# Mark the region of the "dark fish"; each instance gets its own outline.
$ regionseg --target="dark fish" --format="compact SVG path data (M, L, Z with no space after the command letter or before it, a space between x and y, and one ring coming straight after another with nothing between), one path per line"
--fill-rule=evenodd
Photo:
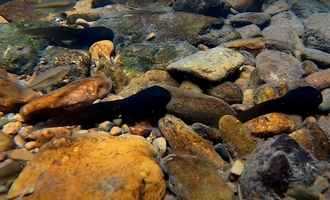
M45 39L53 45L64 46L73 46L71 47L79 46L88 47L95 42L102 40L113 40L114 34L112 30L105 27L92 27L81 29L74 28L68 27L55 26L53 27L48 27L36 28L26 29L22 30L23 33L31 35L37 37Z
M68 125L79 124L88 127L92 126L96 123L102 122L107 120L111 120L120 116L124 121L128 123L150 118L157 119L163 116L166 112L166 106L170 100L171 96L169 92L165 89L161 87L157 86L152 87L148 88L141 91L136 94L131 96L124 99L114 101L97 103L73 110L65 109L44 113L31 120L36 123L39 120L44 120L51 117L50 124L55 125L61 124L62 125Z
M259 116L262 115L273 112L279 112L289 114L294 114L305 115L311 114L317 111L319 105L322 101L322 96L319 90L309 86L304 87L300 87L289 92L285 95L283 97L258 104L250 109L242 112L237 115L240 121L244 122Z

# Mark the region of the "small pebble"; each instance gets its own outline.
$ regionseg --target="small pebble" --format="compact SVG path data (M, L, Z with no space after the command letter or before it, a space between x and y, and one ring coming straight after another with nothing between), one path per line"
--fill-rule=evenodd
M40 143L39 143L35 141L29 141L31 142L27 142L24 146L27 150L30 150L40 147Z
M25 126L21 128L20 128L18 132L18 136L19 135L24 138L28 138L31 133L32 133L34 129L33 126Z
M242 173L244 169L244 164L242 160L236 160L233 165L230 171L231 174L235 176L240 176Z
M5 127L2 128L2 132L8 135L13 135L17 134L17 133L22 126L22 123L18 121L14 122L10 122L3 126Z
M121 126L122 122L123 122L122 119L118 118L119 119L114 119L113 122L116 126Z
M162 156L164 155L166 151L167 145L166 139L164 137L160 137L155 139L154 139L152 143L152 144L158 153L160 157L164 157Z
M122 129L120 127L116 126L112 128L110 132L110 135L115 136L117 136L121 134L122 133Z
M17 147L22 148L23 148L26 142L25 142L24 138L20 135L16 135L14 138L14 142Z
M113 126L113 123L109 121L105 121L105 122L100 123L98 127L98 129L102 130L103 131L110 131Z
M122 125L121 130L123 134L129 134L130 133L130 129L127 124L123 124L125 125Z

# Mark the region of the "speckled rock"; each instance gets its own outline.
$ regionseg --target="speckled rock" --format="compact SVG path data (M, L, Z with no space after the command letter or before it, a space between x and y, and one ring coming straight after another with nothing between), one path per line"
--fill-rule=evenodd
M238 28L236 28L236 31L240 34L241 38L245 39L248 38L252 38L258 36L262 35L261 34L261 31L259 27L257 25L253 24L245 26Z
M89 52L91 57L91 61L95 63L100 62L98 61L102 58L106 59L110 61L110 57L114 51L114 44L109 40L103 40L95 43L89 48Z
M242 157L246 156L254 151L256 147L256 141L251 135L249 129L248 129L237 119L233 116L229 115L227 115L220 118L219 123L219 129L222 133L222 136L225 143L229 145L232 149L232 151L236 153L238 157Z
M168 142L169 146L172 150L174 154L183 154L192 156L196 156L203 160L207 160L215 165L216 167L221 168L223 167L225 163L221 158L215 151L212 145L210 144L196 133L187 125L181 120L171 115L168 115L163 118L159 120L159 127L162 133Z
M321 70L317 72L311 74L305 78L305 81L309 84L316 88L320 89L324 89L330 87L330 69L325 69L327 70Z
M61 109L69 109L73 107L77 108L81 106L90 104L97 99L105 97L111 89L111 81L103 76L96 76L89 78L80 80L67 85L44 96L35 99L31 101L27 104L21 108L20 113L25 120L30 120L41 117L42 118L46 116L52 116L56 115L56 112L61 113Z
M175 87L180 85L171 77L169 73L163 70L151 70L149 71L148 71L142 75L132 79L129 84L120 91L118 95L122 96L123 97L127 97L134 94L143 89L149 87L153 85L159 84L173 86Z
M137 136L116 137L116 138L100 133L93 133L88 135L54 141L40 151L27 165L11 187L8 196L9 198L22 197L27 193L32 193L22 199L58 199L58 194L61 193L61 199L128 199L145 199L147 200L162 199L165 194L165 183L161 169L159 167L153 159L154 153L152 146ZM90 172L86 174L86 169Z
M254 92L254 100L255 104L263 103L264 102L281 97L282 96L287 92L288 92L286 87L284 86L286 85L280 85L277 87L273 85L269 84L264 84L257 88Z
M270 83L276 85L282 82L289 84L289 87L293 85L295 81L297 81L301 79L304 73L300 62L294 57L288 54L279 51L269 50L264 50L257 56L256 63L258 74L261 79L267 83Z
M245 168L241 177L240 178L240 183L243 196L243 199L249 200L262 199L280 199L291 185L298 184L306 185L311 184L314 180L316 168L313 163L314 160L311 155L302 149L293 139L286 135L280 135L267 140L267 141L257 147L255 152L245 164Z
M252 38L240 39L224 43L224 47L238 49L256 50L264 49L266 46L266 41L265 39L261 37L256 37L258 38Z
M181 155L175 155L167 159L162 163L165 169L169 176L169 186L170 190L176 194L178 198L183 199L198 200L202 199L215 200L231 200L234 196L233 192L230 188L225 182L223 178L219 174L219 168L209 161L196 156L180 154Z
M210 89L207 93L212 96L222 99L226 102L230 104L241 103L243 98L243 94L241 90L235 83L229 82L225 82L215 87Z
M234 71L244 62L244 58L239 52L225 48L221 47L217 47L206 51L201 51L171 64L166 69L173 71L177 71L187 73L195 76L199 78L205 79L211 81L220 81L227 76L230 72Z
M298 130L288 135L292 138L307 151L320 160L327 160L330 152L329 144L329 140L325 132L315 123L307 125L307 128L303 128Z
M208 95L191 92L177 88L168 86L163 87L170 92L172 97L170 101L167 106L168 112L177 116L188 122L194 123L195 122L200 122L205 124L210 125L216 126L220 117L224 115L236 115L235 111L231 108L229 104L222 100L218 98L214 97Z
M236 27L239 27L251 24L255 24L259 26L260 27L264 27L270 20L270 15L260 12L246 12L244 13L240 13L233 16L229 18L231 24Z
M306 32L304 36L305 42L308 47L315 48L330 53L330 30L326 27L330 27L330 14L328 13L318 13L320 14L315 14L308 17L304 22L306 28Z
M295 121L291 119L291 118L284 114L278 113L272 113L264 115L263 115L249 121L244 124L251 132L251 134L257 137L268 137L276 135L285 133L289 133L295 130L296 126Z
M321 104L319 105L319 109L322 111L330 111L330 88L326 89L321 92L322 94L322 99L323 99Z

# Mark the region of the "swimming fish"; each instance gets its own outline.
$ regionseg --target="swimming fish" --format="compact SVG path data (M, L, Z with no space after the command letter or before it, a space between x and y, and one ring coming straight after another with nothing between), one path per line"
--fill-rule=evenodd
M163 116L166 112L166 106L170 100L171 96L169 92L165 89L159 86L152 86L141 91L131 96L124 99L112 101L95 103L84 107L73 110L69 108L67 110L66 108L45 113L41 113L37 116L30 120L30 122L36 122L39 120L51 119L50 122L51 125L59 125L57 124L66 125L77 125L79 124L85 127L93 126L97 123L116 118L120 117L127 123L133 122L141 120L150 118L157 119Z
M23 33L27 34L47 40L50 44L59 46L72 47L78 46L81 47L89 47L95 42L102 40L113 40L114 34L112 30L105 27L90 27L82 29L68 27L60 26L53 26L51 27L46 27L26 29L22 30Z
M262 115L273 112L279 112L289 114L293 114L306 115L311 114L317 111L319 105L322 101L322 96L320 91L310 86L306 86L304 87L300 87L290 91L282 97L272 100L268 101L258 104L251 108L238 114L238 119L243 122L244 122L259 116Z

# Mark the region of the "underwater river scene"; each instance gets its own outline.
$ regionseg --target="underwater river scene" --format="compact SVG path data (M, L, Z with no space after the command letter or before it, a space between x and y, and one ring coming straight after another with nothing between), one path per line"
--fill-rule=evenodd
M330 200L330 0L0 0L0 200Z

